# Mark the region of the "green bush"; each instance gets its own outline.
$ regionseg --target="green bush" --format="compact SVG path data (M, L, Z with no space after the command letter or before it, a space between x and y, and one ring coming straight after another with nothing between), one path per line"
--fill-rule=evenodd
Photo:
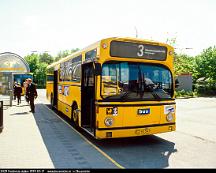
M197 93L192 91L188 91L183 90L179 91L175 91L175 96L176 98L185 97L193 97L197 96Z
M207 95L207 96L216 95L216 81L208 81L210 82L204 81L206 82L200 83L195 84L195 90L198 94L198 95L202 96Z

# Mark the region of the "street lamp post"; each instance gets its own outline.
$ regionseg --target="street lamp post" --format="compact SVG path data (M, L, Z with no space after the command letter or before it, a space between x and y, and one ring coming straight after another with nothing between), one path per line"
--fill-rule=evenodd
M136 37L137 39L138 37L138 31L135 25L134 29L135 27Z

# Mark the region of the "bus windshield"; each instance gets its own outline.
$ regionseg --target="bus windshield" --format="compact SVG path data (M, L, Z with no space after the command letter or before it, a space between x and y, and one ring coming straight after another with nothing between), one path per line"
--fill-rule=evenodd
M137 100L137 101L142 100L162 100L171 99L173 95L172 76L170 70L161 65L156 65L140 63L128 62L108 62L103 64L102 69L102 82L101 93L102 97L106 100L126 101Z

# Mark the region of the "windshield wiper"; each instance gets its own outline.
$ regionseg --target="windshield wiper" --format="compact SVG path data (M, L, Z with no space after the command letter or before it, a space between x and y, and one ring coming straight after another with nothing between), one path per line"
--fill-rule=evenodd
M157 99L161 100L162 99L157 93L153 91L153 92L150 93L154 96L155 99Z
M129 93L132 93L129 91L125 91L127 92L123 92L120 97L120 98L124 100L125 99L126 99Z
M106 97L106 99L111 98L118 98L119 96L120 99L124 98L122 99L126 98L129 93L130 92L122 92L119 94L111 95Z
M154 87L156 86L158 86L154 83L147 84L145 83L146 88L148 88L150 92L153 96L155 99L159 99L160 101L162 99L156 91L158 91L158 89Z

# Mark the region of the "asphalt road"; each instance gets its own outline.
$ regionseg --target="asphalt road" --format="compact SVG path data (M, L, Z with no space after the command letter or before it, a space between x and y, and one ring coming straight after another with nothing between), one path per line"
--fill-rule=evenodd
M132 138L102 140L98 141L89 136L84 132L80 131L85 137L109 156L120 165L125 168L216 168L216 134L215 136L216 128L216 97L211 98L202 98L180 99L176 99L177 107L177 130L173 132L156 135L147 136ZM39 99L46 103L45 90L39 90Z

